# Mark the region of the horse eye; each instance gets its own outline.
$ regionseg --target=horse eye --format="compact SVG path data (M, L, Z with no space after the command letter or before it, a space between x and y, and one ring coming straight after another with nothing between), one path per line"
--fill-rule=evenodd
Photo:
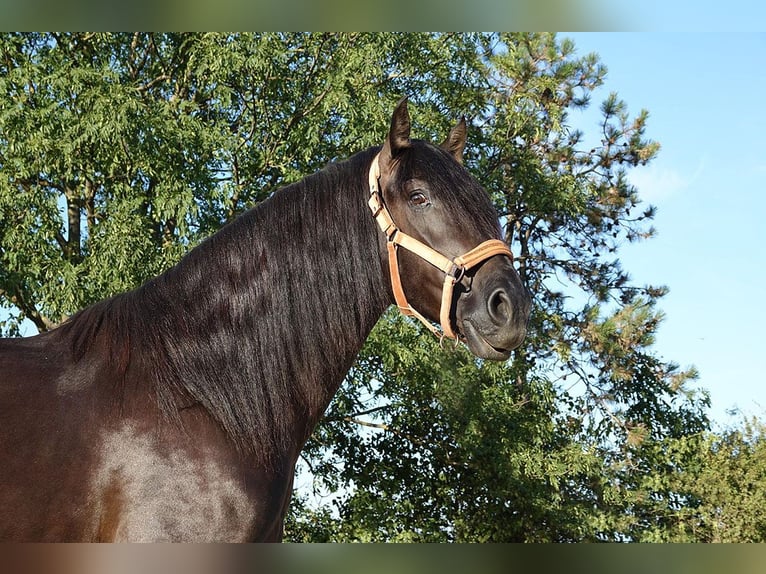
M414 191L410 196L410 202L414 205L419 206L423 206L429 204L430 202L426 195L419 191Z

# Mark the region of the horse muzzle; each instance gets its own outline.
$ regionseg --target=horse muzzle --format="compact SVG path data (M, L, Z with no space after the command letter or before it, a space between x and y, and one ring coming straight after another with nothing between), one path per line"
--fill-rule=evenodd
M531 304L531 300L518 275L507 257L496 256L482 264L468 283L461 291L456 301L456 322L461 338L472 353L481 358L495 360L504 360L509 358L512 351L520 345L525 337Z

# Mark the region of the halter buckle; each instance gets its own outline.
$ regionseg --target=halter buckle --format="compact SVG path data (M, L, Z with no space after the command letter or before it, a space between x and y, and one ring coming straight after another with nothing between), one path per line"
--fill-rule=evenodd
M466 268L464 266L453 263L453 266L448 273L453 279L455 283L460 283L464 277L466 272Z

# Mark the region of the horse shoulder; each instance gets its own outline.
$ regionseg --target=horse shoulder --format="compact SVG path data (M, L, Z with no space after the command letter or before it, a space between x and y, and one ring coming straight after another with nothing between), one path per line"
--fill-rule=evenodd
M281 520L277 529L272 517L281 515L291 492L281 474L292 471L292 467L277 473L243 457L213 421L197 406L184 411L181 425L156 425L146 418L127 418L103 434L98 451L99 463L91 478L91 498L95 503L94 513L97 517L96 539L106 541L232 541L278 539L281 535Z

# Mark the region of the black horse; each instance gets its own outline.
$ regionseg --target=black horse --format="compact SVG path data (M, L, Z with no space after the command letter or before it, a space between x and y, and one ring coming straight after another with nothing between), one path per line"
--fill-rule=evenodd
M0 539L7 541L280 541L298 455L379 317L395 300L407 314L440 323L444 335L462 340L478 357L505 360L524 337L530 301L500 235L497 215L486 192L461 165L466 132L465 121L459 123L440 147L411 138L407 103L404 99L393 113L390 131L382 147L368 149L282 189L193 249L179 264L137 289L87 307L55 330L27 339L0 339Z

